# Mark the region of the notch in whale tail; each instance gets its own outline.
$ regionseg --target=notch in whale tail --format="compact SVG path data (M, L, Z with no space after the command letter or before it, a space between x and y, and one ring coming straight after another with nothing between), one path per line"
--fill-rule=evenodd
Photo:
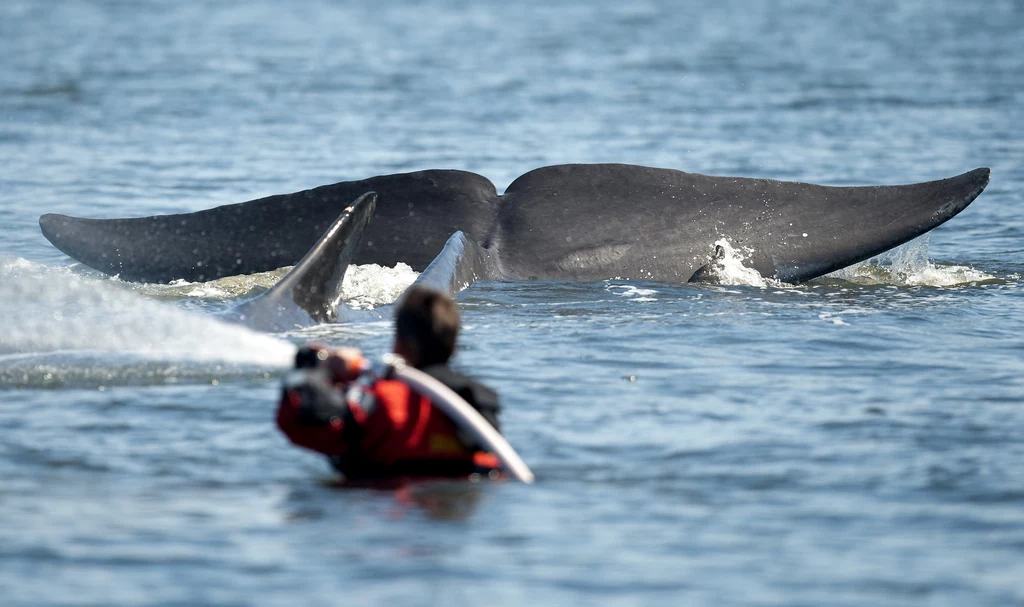
M348 266L376 209L377 197L376 192L367 192L348 206L300 261L277 283L268 291L228 312L225 317L259 330L270 331L285 331L317 323L336 322L346 308L342 301L342 283Z

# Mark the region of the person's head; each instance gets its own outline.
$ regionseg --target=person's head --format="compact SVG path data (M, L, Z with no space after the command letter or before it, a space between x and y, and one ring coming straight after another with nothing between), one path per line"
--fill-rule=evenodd
M446 363L454 352L459 325L459 313L455 302L443 293L419 286L414 286L405 292L396 313L396 330L394 352L405 358L408 363L417 368Z

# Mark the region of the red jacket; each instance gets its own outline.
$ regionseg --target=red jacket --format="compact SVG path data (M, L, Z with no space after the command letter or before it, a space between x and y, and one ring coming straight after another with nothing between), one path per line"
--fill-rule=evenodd
M434 407L429 399L414 392L405 384L396 380L378 380L369 382L361 381L339 385L332 395L321 390L285 389L277 414L277 424L293 443L328 456L334 466L350 478L378 478L400 476L460 476L497 469L498 461L494 456L467 446L460 438L457 428L449 418Z

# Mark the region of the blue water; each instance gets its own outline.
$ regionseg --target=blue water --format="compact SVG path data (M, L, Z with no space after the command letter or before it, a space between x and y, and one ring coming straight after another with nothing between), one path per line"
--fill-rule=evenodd
M0 6L0 536L0 605L993 605L1024 604L1024 244L1024 50L1024 5L1014 1L775 2L491 3L448 1L246 3L5 0ZM461 168L487 175L501 190L524 171L560 162L607 162L653 165L705 173L857 185L921 182L989 165L993 180L979 200L928 238L856 271L802 285L691 287L629 281L478 283L459 296L465 328L456 365L500 390L506 435L538 475L537 485L425 483L396 490L339 489L326 463L289 445L272 424L278 380L293 345L313 337L382 354L391 342L386 321L322 327L274 338L219 325L207 314L273 279L165 287L126 284L78 267L44 241L35 222L44 211L106 218L189 211L350 179L427 168ZM399 278L369 269L380 292L394 291Z

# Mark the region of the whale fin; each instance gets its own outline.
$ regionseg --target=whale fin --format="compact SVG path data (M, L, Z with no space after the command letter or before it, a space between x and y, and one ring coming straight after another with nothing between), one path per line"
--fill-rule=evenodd
M503 277L499 265L496 251L485 248L468 238L464 232L458 231L449 238L441 251L416 280L414 284L426 286L453 296L468 287L476 280L497 280Z
M376 209L377 193L366 192L345 209L319 240L289 272L268 291L226 313L225 317L263 331L283 331L316 323L337 322L344 309L342 287L345 272Z

